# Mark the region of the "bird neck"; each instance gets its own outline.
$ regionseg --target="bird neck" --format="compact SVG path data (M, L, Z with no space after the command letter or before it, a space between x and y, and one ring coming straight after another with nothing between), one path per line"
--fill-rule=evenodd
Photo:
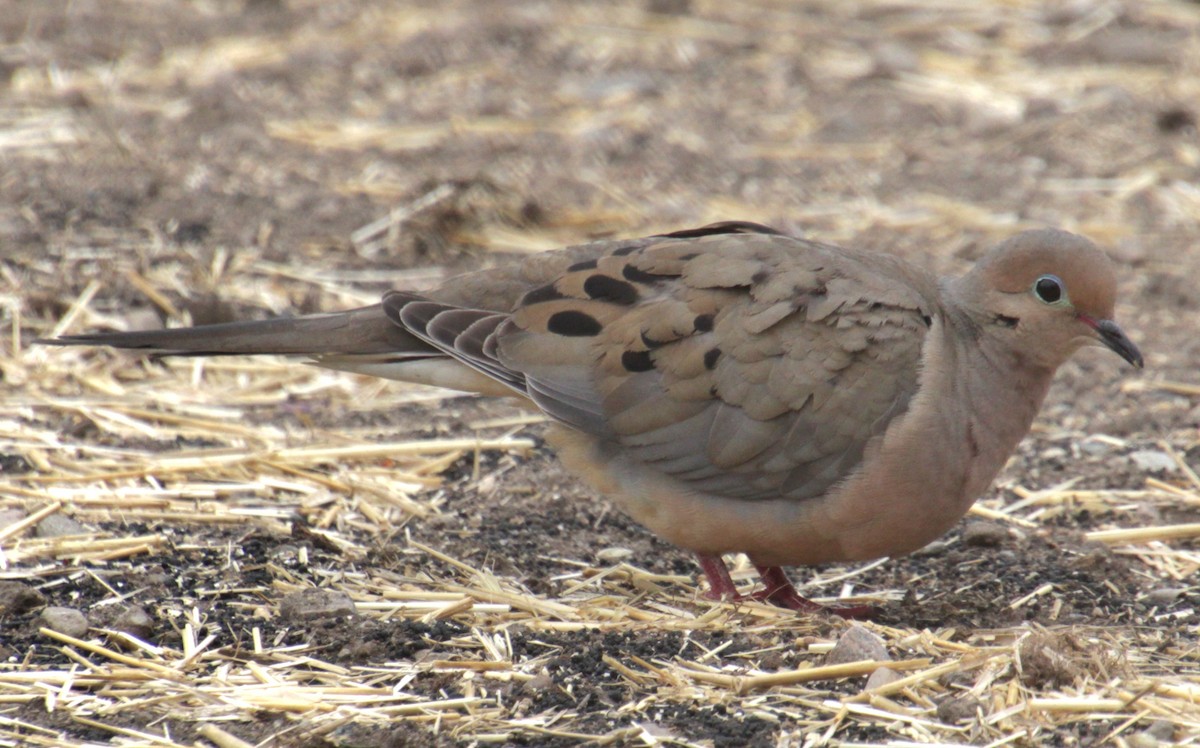
M846 481L824 506L832 527L838 527L841 558L865 559L910 552L928 543L951 528L989 486L1031 424L1048 389L1051 372L1024 367L1004 370L1002 359L984 343L982 336L952 309L939 314L924 343L917 391L906 412L892 423L882 436L869 445L860 471Z

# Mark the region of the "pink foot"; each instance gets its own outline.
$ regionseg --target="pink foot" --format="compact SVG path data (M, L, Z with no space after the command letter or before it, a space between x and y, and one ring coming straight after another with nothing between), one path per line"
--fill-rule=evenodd
M847 619L866 619L879 613L878 607L869 605L847 606L824 606L801 596L796 590L781 567L755 566L766 588L753 596L759 599L764 599L778 606L804 612L824 611Z
M848 619L861 619L870 617L879 612L875 606L824 606L801 596L795 589L781 567L756 566L766 588L747 596L739 594L722 557L698 554L698 559L711 588L704 594L707 599L737 601L749 598L805 613L826 612Z

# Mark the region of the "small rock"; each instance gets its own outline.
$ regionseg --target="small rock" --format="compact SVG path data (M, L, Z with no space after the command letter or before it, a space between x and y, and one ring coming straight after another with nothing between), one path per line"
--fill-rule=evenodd
M1105 441L1088 438L1079 443L1079 448L1085 454L1091 456L1099 456L1107 454L1112 451L1113 445Z
M154 620L142 606L130 606L120 613L111 623L112 629L126 633L143 640L149 639L154 629Z
M634 552L630 549L619 547L608 547L600 550L596 552L596 556L599 561L606 563L618 563L624 561L633 556Z
M1148 732L1139 732L1128 736L1125 743L1131 748L1158 748L1159 744L1159 740L1153 735Z
M878 668L870 674L863 690L871 690L888 684L896 681L902 678L900 674L890 668L884 666Z
M81 638L85 636L89 628L89 622L82 612L74 608L51 606L43 610L41 614L42 623L45 627L57 632L76 638Z
M832 665L862 661L890 661L891 659L884 642L879 636L859 625L851 625L840 637L834 647L826 656L826 665Z
M971 520L965 525L962 536L962 541L965 546L987 548L998 547L1010 537L1007 528L999 523L986 520Z
M45 604L45 598L39 591L20 582L12 581L0 581L0 618L15 615L20 615Z
M356 608L351 598L345 592L313 588L307 588L285 596L280 603L280 616L285 622L295 620L311 620L324 618L356 615Z
M555 683L553 678L548 671L543 669L540 673L537 674L531 679L525 683L525 688L535 691L545 691L554 687Z
M1139 450L1128 454L1129 459L1141 470L1147 472L1172 472L1178 469L1177 462L1168 454L1159 450Z
M933 541L927 545L912 552L910 555L920 557L937 556L947 551L951 544L945 540L939 539Z
M1153 721L1145 732L1153 736L1158 740L1166 742L1173 742L1175 739L1175 734L1176 730L1175 725L1172 721L1160 718Z
M979 701L969 696L946 698L938 702L936 711L937 717L941 722L948 724L956 724L962 721L974 719L977 711L981 705Z
M53 514L46 517L36 525L36 536L44 538L86 534L88 530L80 523L68 516L60 514Z
M132 330L151 330L163 328L163 321L158 312L154 307L147 306L131 308L124 313L126 328Z
M5 528L22 520L28 515L20 509L7 509L0 512L0 529Z
M1145 596L1146 600L1152 604L1157 605L1170 605L1187 592L1187 588L1167 587L1150 590Z

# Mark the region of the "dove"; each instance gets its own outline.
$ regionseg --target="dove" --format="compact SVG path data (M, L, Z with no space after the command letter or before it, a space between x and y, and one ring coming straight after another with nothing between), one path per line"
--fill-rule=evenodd
M782 567L894 557L915 551L948 531L991 484L1030 427L1058 368L1082 346L1104 346L1140 369L1143 355L1113 319L1118 274L1109 258L1087 238L1053 228L1020 232L990 250L963 276L943 279L893 254L821 244L748 222L727 222L636 239L600 241L527 256L510 265L453 276L425 294L389 290L376 305L339 312L173 329L69 335L41 342L56 345L103 345L167 355L300 355L317 366L494 396L520 397L550 418L547 440L568 470L655 534L697 555L713 599L756 599L806 613L824 609L847 617L864 615L864 606L826 608L798 594ZM722 557L746 553L765 586L747 597L739 593Z

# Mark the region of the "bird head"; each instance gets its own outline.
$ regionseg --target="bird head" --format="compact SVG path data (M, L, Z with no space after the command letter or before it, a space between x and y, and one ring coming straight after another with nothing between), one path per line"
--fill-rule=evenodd
M962 298L973 298L970 311L987 334L1005 343L1019 358L1049 369L1057 368L1082 346L1097 345L1105 346L1136 367L1143 367L1143 355L1112 318L1116 297L1116 272L1112 261L1088 239L1065 231L1046 229L1021 232L988 252L960 282L965 286Z

